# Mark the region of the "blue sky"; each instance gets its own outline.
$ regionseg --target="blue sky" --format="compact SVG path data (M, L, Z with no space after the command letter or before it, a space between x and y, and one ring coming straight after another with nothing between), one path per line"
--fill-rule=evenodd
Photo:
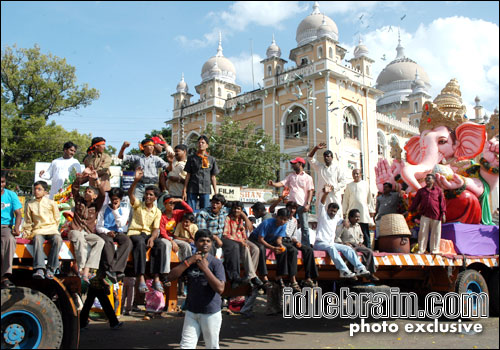
M299 23L312 12L313 2L221 2L118 2L95 1L81 2L23 2L1 1L1 46L14 45L26 48L38 44L43 52L66 58L67 62L75 67L79 85L86 83L100 91L101 97L88 107L51 118L67 129L104 137L117 149L125 139L135 145L152 129L160 129L172 115L172 95L183 72L194 101L199 98L193 88L201 82L201 66L217 51L218 31L222 31L224 55L233 61L237 71L237 83L241 85L243 92L252 90L251 61L251 41L253 45L256 88L263 74L259 61L263 58L274 33L284 59L288 60L290 50L296 47L295 34ZM461 86L464 101L471 109L477 94L481 99L481 103L489 113L498 105L499 95L499 2L474 2L458 1L436 2L320 2L320 10L337 23L340 45L349 50L345 59L350 59L360 34L374 61L375 77L396 55L397 29L400 25L402 42L407 54L425 69L431 79L433 99L451 78L457 78ZM384 54L388 61L380 60Z

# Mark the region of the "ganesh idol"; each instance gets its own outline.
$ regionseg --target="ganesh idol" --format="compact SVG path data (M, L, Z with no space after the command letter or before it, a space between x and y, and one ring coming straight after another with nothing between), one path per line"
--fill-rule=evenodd
M412 137L405 146L406 162L399 155L391 163L384 159L380 160L376 167L377 187L382 192L384 182L401 183L410 197L425 184L424 179L427 174L432 173L436 175L436 183L443 189L447 204L447 221L474 224L492 224L489 194L498 185L499 171L499 119L497 111L492 115L488 124L484 125L468 121L465 107L462 103L460 88L456 80L452 79L435 99L424 104L420 123L420 135Z

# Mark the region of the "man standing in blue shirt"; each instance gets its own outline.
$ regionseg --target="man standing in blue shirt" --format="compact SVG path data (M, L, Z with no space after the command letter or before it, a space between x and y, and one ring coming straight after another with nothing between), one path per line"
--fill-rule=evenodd
M188 292L186 302L186 313L182 333L182 339L180 345L181 349L195 349L201 332L202 333L207 349L219 349L219 336L222 320L221 309L222 303L221 294L223 293L225 285L225 272L221 261L216 258L209 253L212 245L212 235L210 231L206 229L196 231L195 238L197 253L177 265L168 275L168 280L171 281L178 279L181 275L187 276L188 280L187 284L188 288Z
M2 172L1 175L1 288L7 288L14 287L14 285L8 278L12 273L12 267L14 255L16 248L16 239L15 237L20 235L20 229L22 218L21 210L22 206L17 195L13 192L5 188L6 184L6 173ZM14 230L12 230L12 226L14 226Z
M267 276L266 259L266 248L272 250L275 254L277 261L277 276L280 287L284 287L284 283L282 279L283 275L288 275L292 284L296 283L295 276L297 272L297 250L288 250L282 245L282 240L286 236L286 225L290 215L288 209L284 208L278 210L276 218L271 218L263 221L250 235L249 240L258 245L260 251L259 258L259 271L263 275L264 287L267 288L271 286Z

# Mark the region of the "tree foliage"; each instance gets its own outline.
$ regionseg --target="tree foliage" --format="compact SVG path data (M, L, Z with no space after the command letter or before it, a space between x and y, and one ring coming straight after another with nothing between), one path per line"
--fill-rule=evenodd
M35 162L49 162L62 156L64 142L71 141L79 146L75 156L79 161L83 160L92 137L90 134L80 134L76 130L68 131L54 122L47 122L47 118L58 113L86 106L99 96L98 90L90 89L85 85L81 88L76 86L75 68L67 64L65 60L49 55L42 55L38 46L31 49L20 49L7 47L2 51L1 66L1 138L2 154L1 163L2 169L11 169L9 173L8 186L12 188L18 186L21 191L30 191L34 176ZM115 150L111 146L106 150L111 153Z
M34 116L43 116L46 120L52 115L90 105L93 101L99 97L99 93L96 89L90 88L85 84L81 86L76 86L76 79L75 68L67 63L64 58L60 58L51 54L47 55L41 54L39 45L28 49L7 46L2 52L1 65L1 82L2 106L11 104L16 114L24 119Z
M210 140L209 149L209 153L216 158L220 173L217 177L219 183L255 187L266 187L267 180L276 178L276 174L280 167L280 161L289 159L288 155L280 153L280 147L273 142L271 136L267 135L262 129L256 129L255 125L251 123L243 127L241 123L233 121L229 116L226 116L220 126L215 129L213 125L208 125L204 133Z

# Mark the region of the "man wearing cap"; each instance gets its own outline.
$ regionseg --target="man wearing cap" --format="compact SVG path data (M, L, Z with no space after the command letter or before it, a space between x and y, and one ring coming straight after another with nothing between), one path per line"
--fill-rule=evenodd
M154 142L154 155L162 157L163 155L164 159L166 155L171 155L175 154L171 146L169 145L168 144L163 136L164 135L159 134L155 136L150 139Z
M110 156L104 152L106 148L106 140L101 137L94 137L91 142L91 146L87 150L87 155L84 159L83 162L86 168L97 171L98 177L101 183L102 188L104 191L108 191L111 189L110 182L110 178L111 174L109 168L112 164L112 160ZM96 180L92 178L89 181L90 186L97 188Z
M319 143L308 155L308 160L318 177L317 188L321 189L328 185L332 186L332 191L328 193L326 200L325 206L327 206L331 203L337 203L339 206L338 215L342 216L342 203L341 194L346 186L344 173L339 166L333 163L333 153L329 150L324 151L323 156L324 160L324 164L321 163L316 159L315 154L318 150L327 148L325 143ZM319 213L319 201L318 199L316 213Z
M144 175L137 185L134 195L138 201L142 201L145 189L149 185L158 185L159 179L159 169L167 169L168 165L164 160L154 154L155 145L153 139L146 139L141 142L140 147L144 154L140 155L124 155L125 149L130 146L129 142L125 141L122 146L118 155L118 158L126 161L130 161L133 165L134 169L141 168Z
M306 162L302 157L298 157L290 162L294 171L295 172L290 174L285 178L286 179L276 183L271 180L268 181L268 185L277 188L286 186L290 189L289 200L296 202L299 206L297 210L299 217L301 227L302 239L302 244L310 247L308 214L313 196L314 188L313 180L311 176L304 172L304 167Z

